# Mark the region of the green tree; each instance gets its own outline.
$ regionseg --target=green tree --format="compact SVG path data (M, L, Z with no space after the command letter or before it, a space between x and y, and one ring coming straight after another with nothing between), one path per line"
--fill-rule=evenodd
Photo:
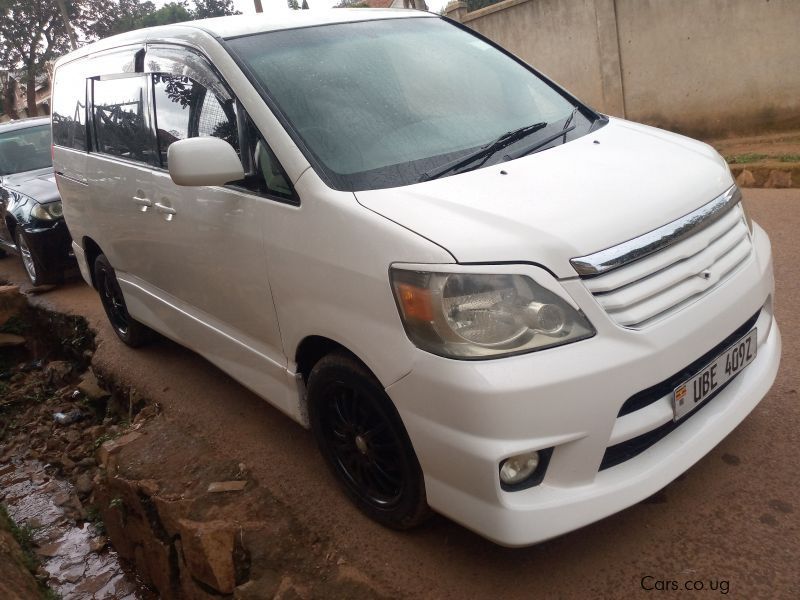
M197 19L214 17L241 14L233 5L233 0L195 0L195 9L192 13L193 18Z
M502 0L466 0L467 8L468 11L474 11L497 3Z
M190 8L186 0L174 0L157 9L152 0L0 0L0 69L21 70L26 87L28 115L37 115L35 81L48 62L67 52L76 45L139 28L180 22L201 18L238 14L233 5L233 0L193 0L194 8Z
M0 68L11 70L21 69L26 86L26 99L29 116L38 115L36 104L36 78L49 61L70 49L68 36L65 23L55 2L48 0L0 0ZM70 19L76 22L84 22L75 2L66 6Z
M298 2L298 0L287 0L287 4L290 9L295 10L300 10L300 6Z

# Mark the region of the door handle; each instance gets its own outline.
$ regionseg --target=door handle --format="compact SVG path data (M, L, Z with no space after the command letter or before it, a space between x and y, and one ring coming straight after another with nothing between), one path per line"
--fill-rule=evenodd
M141 212L145 212L153 205L152 201L146 198L138 196L133 196L134 203L138 205Z
M165 220L171 221L176 213L175 209L166 205L157 202L153 205L157 211L165 216Z

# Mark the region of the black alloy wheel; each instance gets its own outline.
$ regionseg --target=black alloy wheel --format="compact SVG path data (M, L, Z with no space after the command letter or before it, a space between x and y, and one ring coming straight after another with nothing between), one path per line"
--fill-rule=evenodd
M101 299L102 304L111 325L118 337L126 344L132 347L138 347L152 340L153 334L152 330L132 318L128 312L122 292L114 270L105 255L101 254L97 258L94 265L95 283Z
M329 466L348 495L364 513L384 525L398 529L407 529L421 523L430 513L425 498L422 472L404 427L391 401L373 375L351 355L336 353L325 357L316 364L309 377L309 414L313 430L319 446Z

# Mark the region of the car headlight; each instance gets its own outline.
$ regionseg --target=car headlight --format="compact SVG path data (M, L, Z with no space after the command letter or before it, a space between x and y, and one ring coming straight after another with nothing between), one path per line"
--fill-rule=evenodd
M31 215L36 218L42 220L51 220L61 218L63 214L62 202L58 201L46 204L42 204L36 203L31 210Z
M391 269L392 285L404 326L411 340L420 348L436 354L456 358L486 358L532 351L577 341L593 336L596 331L583 314L564 299L526 276L510 274L439 273L399 269Z

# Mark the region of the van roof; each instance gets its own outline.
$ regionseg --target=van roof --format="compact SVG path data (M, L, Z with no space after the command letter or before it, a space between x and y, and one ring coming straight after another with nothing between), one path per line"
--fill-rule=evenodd
M199 30L220 38L231 38L264 32L332 24L373 20L419 17L436 18L435 14L423 11L402 9L332 8L331 9L289 10L273 13L263 13L218 17L140 29L109 37L83 47L60 58L56 63L62 63L103 50L129 44L168 37L173 38L190 37L193 31Z
M366 8L346 9L332 9L317 10L289 10L271 14L239 15L213 18L183 23L187 25L192 25L224 38L234 37L269 31L359 21L383 19L417 17L435 17L436 15L415 10L397 9L370 9Z

